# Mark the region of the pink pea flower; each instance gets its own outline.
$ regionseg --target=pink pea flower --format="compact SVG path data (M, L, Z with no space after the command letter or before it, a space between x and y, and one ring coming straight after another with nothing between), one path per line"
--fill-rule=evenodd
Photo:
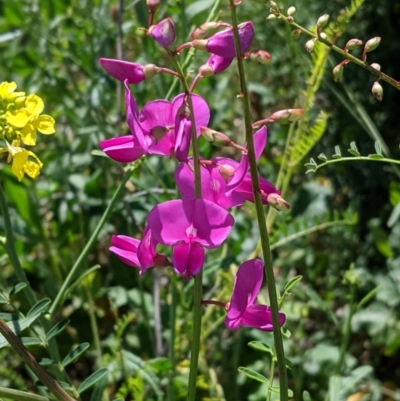
M156 242L164 245L173 247L172 254L172 263L176 272L184 275L185 279L189 279L190 276L198 274L203 266L205 257L205 252L204 248L211 249L218 248L227 237L234 223L232 215L219 206L205 199L196 199L174 200L159 204L151 210L147 217L148 225L150 228L152 236Z
M255 302L263 281L263 262L258 259L252 259L241 264L237 273L232 294L231 300L229 304L225 321L226 327L231 330L237 330L240 326L251 327L264 331L273 331L272 313L269 306L256 304ZM279 323L281 327L285 321L285 315L279 311Z
M199 67L199 72L200 76L205 77L214 75L219 73L223 71L229 67L233 60L232 58L227 58L219 56L215 54L211 54L211 55L205 64Z
M140 243L140 240L128 236L120 235L113 235L111 238L111 247L108 249L113 253L123 262L129 266L136 267L140 267L140 263L137 256L137 249Z
M201 50L205 50L209 52L225 58L235 58L236 56L234 37L232 27L216 33L207 39L200 39L192 41L192 46ZM241 52L245 52L251 45L254 35L254 27L252 21L247 21L238 26L239 39Z
M170 47L174 42L176 37L175 28L174 24L171 18L167 18L154 25L150 26L148 30L148 34L163 47L166 48Z
M112 76L118 80L122 82L127 81L128 84L136 84L154 76L159 72L159 67L153 64L143 65L122 60L116 59L100 58L99 61L103 68Z

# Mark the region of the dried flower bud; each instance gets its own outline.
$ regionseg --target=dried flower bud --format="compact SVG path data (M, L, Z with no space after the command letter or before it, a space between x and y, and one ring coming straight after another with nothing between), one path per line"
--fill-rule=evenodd
M310 39L310 40L306 42L305 47L305 48L308 53L312 53L314 49L315 43L315 39Z
M290 210L290 206L281 196L276 193L272 193L267 195L267 203L279 211L286 211Z
M272 14L271 14L265 19L268 21L272 21L278 19L278 17L276 15Z
M271 60L271 56L267 51L263 50L252 50L249 54L249 59L263 65L268 64Z
M299 39L300 36L302 32L301 29L296 29L292 31L291 34L292 39L295 40Z
M193 31L191 35L190 35L192 39L205 39L217 32L221 26L225 26L219 22L206 22L201 25Z
M383 89L379 82L378 81L374 82L374 83L372 87L372 92L374 96L378 101L382 101L383 97Z
M381 40L381 37L375 37L367 41L364 48L364 52L367 53L377 48Z
M219 132L207 127L200 127L200 131L203 138L208 142L216 146L229 146L231 142L230 138L226 135L220 132Z
M151 78L157 74L159 73L160 68L157 66L153 64L148 64L143 67L143 72L145 79Z
M288 16L285 18L288 23L290 23L294 22L294 18L292 16Z
M342 78L344 69L343 64L342 65L341 63L334 67L334 68L332 72L332 75L334 82L338 82Z
M297 9L293 6L292 6L288 8L287 13L288 16L293 16L295 14L296 10Z
M161 4L161 0L146 0L146 2L149 12L154 14L160 5Z
M317 23L317 27L320 29L324 28L328 23L330 16L327 14L325 14L318 18Z
M167 18L154 25L150 26L147 32L149 36L159 43L162 47L167 48L171 46L174 42L176 37L175 28L174 24L171 18Z
M364 43L361 40L357 39L352 39L348 41L345 47L345 50L354 50L361 46Z
M377 70L377 71L381 71L381 67L380 65L376 63L373 63L369 66L371 67Z

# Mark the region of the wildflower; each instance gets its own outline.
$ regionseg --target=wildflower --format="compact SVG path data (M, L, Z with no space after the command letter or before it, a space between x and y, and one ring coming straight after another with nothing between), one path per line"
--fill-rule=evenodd
M215 54L211 54L210 58L209 58L205 64L199 67L199 71L198 71L200 76L203 77L211 76L219 73L223 71L229 67L233 60L232 58L227 58L219 56Z
M263 262L258 259L252 259L241 264L236 275L234 286L231 299L228 305L227 314L225 320L226 327L231 330L237 330L240 326L251 327L264 331L273 331L272 313L269 306L256 304L255 302L263 281ZM285 321L285 315L279 311L279 323L281 327Z
M154 207L147 216L148 225L151 231L151 235L157 243L173 247L172 254L172 263L177 274L184 274L185 279L189 279L190 276L198 274L203 266L205 257L205 252L204 248L211 249L218 248L227 237L234 223L233 217L225 210L219 206L207 200L198 198L196 199L174 200L162 203Z

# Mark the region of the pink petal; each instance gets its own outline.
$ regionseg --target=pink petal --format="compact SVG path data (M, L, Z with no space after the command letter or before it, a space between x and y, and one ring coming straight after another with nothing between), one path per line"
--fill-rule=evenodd
M204 264L205 252L203 248L195 243L187 243L183 242L173 247L173 264L176 272L180 274L184 274L186 280L190 278L190 277L199 273Z
M112 246L108 249L112 252L123 262L128 265L134 267L139 267L140 263L137 256L137 248L140 242L139 240L127 236L119 235L112 235L111 242Z
M173 22L171 18L167 18L150 27L147 33L163 47L166 48L172 45L175 40L175 27Z
M229 58L235 58L236 54L233 33L232 29L226 29L226 30L219 32L215 34L209 38L206 46L208 51L222 57ZM245 52L249 47L253 39L254 33L254 27L252 21L247 21L247 22L240 24L238 29L241 52Z
M252 327L264 331L272 331L273 329L272 314L269 306L263 305L251 305L247 308L246 312L242 318L241 325L243 326ZM282 312L279 312L279 323L281 327L284 323L286 318Z
M267 141L267 128L266 126L262 126L259 130L254 133L253 136L254 146L256 159L258 160L262 154L265 148Z
M200 96L196 94L191 95L192 98L196 128L196 133L198 137L201 134L200 129L201 126L207 126L210 119L210 110L206 101ZM178 94L172 101L172 115L175 116L182 105L184 101L185 94Z
M129 84L135 84L140 82L144 80L145 76L143 72L143 66L139 64L129 62L121 60L114 59L100 58L99 61L103 68L112 76L123 83L126 79Z
M233 60L232 58L227 58L219 56L215 54L211 54L211 55L206 64L206 65L210 65L215 75L223 71L229 67Z
M134 161L140 158L145 152L143 148L136 146L132 135L117 137L106 140L100 141L100 146L104 153L105 153L112 159L118 162L123 163L129 163Z
M142 240L138 247L138 259L140 263L141 269L141 273L143 273L149 268L154 267L154 258L156 255L156 249L157 243L152 236L152 233L149 226L146 226L145 231L144 229Z
M181 119L176 117L175 128L175 150L174 148L175 155L178 161L182 162L186 161L188 156L191 140L191 129L192 125L191 121L186 118Z
M245 178L239 186L235 189L233 193L237 193L244 197L248 201L254 203L254 198L252 188L251 175L248 173ZM279 194L281 193L273 184L261 177L259 177L259 182L260 190L264 192L267 195L271 193L275 193ZM262 200L264 204L268 204L266 200L263 196Z
M225 194L228 196L241 184L245 177L249 168L249 165L248 156L242 153L242 157L238 167L235 172L234 176L232 178L228 183L225 189Z
M139 120L140 124L142 128L147 134L151 134L151 130L157 127L170 127L174 125L174 115L176 115L172 113L172 106L170 102L166 100L158 99L159 100L151 101L145 104L140 113Z
M151 154L155 154L167 156L172 156L173 154L175 143L175 135L173 131L168 131L166 135L160 140L157 143L153 143L149 148L148 153Z

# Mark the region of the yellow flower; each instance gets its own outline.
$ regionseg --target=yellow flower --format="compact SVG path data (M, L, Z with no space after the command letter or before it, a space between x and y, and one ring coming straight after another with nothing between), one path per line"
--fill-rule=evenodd
M7 148L0 148L0 153L4 153L5 150L9 151L8 162L9 163L13 162L11 167L12 171L17 177L20 182L26 173L30 178L36 178L40 173L40 169L43 165L39 159L32 151L28 151L20 146L19 140L14 140L11 145L7 144ZM36 160L29 160L29 157L31 157Z
M17 87L16 83L14 82L3 82L1 83L0 84L0 98L1 100L5 100L14 92Z

